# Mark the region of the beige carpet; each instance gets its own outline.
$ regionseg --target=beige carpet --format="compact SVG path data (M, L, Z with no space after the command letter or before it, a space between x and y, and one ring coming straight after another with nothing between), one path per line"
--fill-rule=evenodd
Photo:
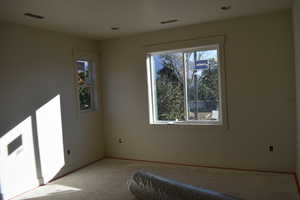
M288 175L265 173L247 172L213 169L156 164L141 162L126 161L109 159L105 159L69 175L55 181L50 184L38 188L32 191L15 198L15 200L24 199L59 200L133 200L135 199L127 189L126 181L131 174L135 171L141 169L163 176L197 186L225 193L248 200L299 200L296 185L293 176Z

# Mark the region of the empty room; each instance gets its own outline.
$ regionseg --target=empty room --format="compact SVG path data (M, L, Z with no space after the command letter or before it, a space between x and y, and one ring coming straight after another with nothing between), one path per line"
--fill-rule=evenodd
M0 5L0 161L0 200L163 200L300 200L300 0L88 0L61 1L57 0L1 0Z

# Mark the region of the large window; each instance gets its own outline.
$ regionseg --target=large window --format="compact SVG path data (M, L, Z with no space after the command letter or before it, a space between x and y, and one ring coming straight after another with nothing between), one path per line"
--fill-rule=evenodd
M95 77L94 73L93 64L91 61L87 60L79 59L80 60L76 60L76 69L78 98L79 100L79 106L81 111L89 111L94 110L95 106Z
M221 79L221 66L219 45L211 45L201 47L186 49L158 52L153 52L148 54L148 75L150 107L150 122L157 124L177 124L222 124Z

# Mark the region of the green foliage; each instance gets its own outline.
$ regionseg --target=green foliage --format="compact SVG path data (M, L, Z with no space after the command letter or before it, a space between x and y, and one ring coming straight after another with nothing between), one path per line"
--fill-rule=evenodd
M218 98L218 70L216 62L212 59L211 61L210 59L210 67L208 70L204 70L201 75L199 79L198 87L199 99L206 100L212 100L216 101Z
M79 90L79 95L80 105L80 109L83 110L90 109L91 107L91 98L90 89L87 87L80 87Z
M160 120L184 120L184 97L183 82L183 78L182 74L178 69L181 62L180 57L173 55L163 55L159 57L161 58L163 68L158 72L158 77L156 81L157 91L157 96L158 118ZM175 66L179 66L178 68Z
M160 55L159 57L162 67L157 73L156 83L158 120L185 120L184 107L184 85L183 83L184 79L182 57L177 54L168 54L166 55ZM192 76L193 78L187 80L189 85L188 96L190 102L192 101L196 102L200 101L207 102L207 111L209 111L216 108L218 104L218 66L216 60L210 58L209 63L209 69L202 71L201 75ZM188 64L192 68L188 70L193 70L194 62ZM196 93L199 96L196 100ZM197 77L197 81L193 80ZM190 54L186 56L190 56Z
M158 80L157 83L157 95L158 114L159 120L184 120L184 101L183 97L184 97L182 84L178 84L170 82L166 82L165 80Z

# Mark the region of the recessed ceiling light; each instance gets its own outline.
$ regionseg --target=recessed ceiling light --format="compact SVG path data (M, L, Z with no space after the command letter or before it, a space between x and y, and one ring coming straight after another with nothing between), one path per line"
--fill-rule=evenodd
M231 9L231 6L229 5L225 5L227 6L223 6L222 5L221 10L227 10Z
M25 16L38 19L44 19L44 17L42 16L30 13L24 13Z
M162 21L159 23L163 24L174 23L180 21L177 19L172 19L170 20Z
M111 27L111 30L119 30L121 28L117 27Z

